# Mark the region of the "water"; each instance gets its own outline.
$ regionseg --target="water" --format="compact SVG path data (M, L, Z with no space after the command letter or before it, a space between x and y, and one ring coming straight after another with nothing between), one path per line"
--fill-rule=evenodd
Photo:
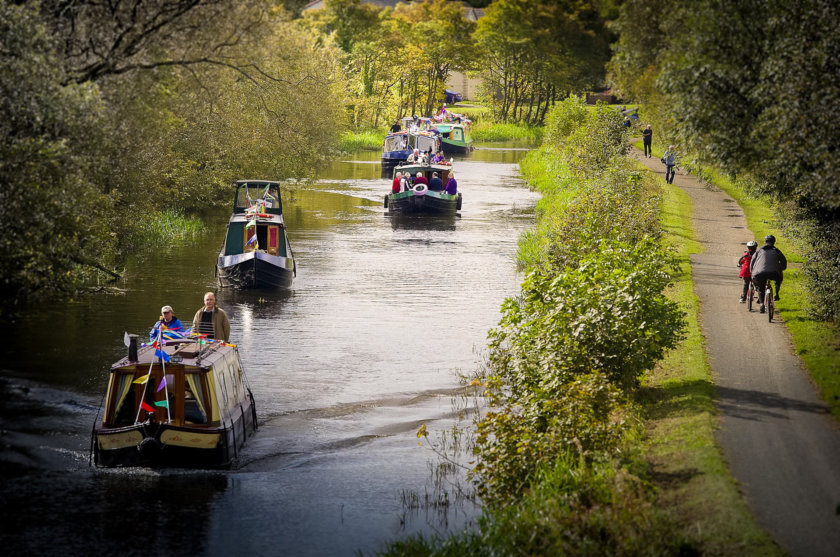
M209 232L190 247L153 250L129 262L123 293L101 294L32 309L16 325L4 324L0 389L2 431L0 503L8 510L0 541L11 553L62 554L168 554L349 555L374 552L385 542L413 532L444 533L471 525L478 510L460 491L469 487L461 472L440 478L439 460L429 445L470 406L458 377L474 370L504 298L517 293L521 279L514 262L519 234L532 225L536 195L521 185L516 165L524 150L487 148L454 163L464 201L460 216L444 220L396 219L385 214L382 201L391 184L382 178L377 153L360 153L322 168L316 185L283 194L285 218L299 268L293 291L287 293L219 291L218 303L231 317L231 341L238 343L256 403L261 428L246 446L235 469L227 472L134 469L98 470L88 467L90 431L104 393L109 365L124 355L123 332L147 333L165 303L185 322L190 322L206 290L215 290L213 266L228 214L211 218ZM429 441L415 436L423 423L429 428ZM449 505L429 504L446 493Z

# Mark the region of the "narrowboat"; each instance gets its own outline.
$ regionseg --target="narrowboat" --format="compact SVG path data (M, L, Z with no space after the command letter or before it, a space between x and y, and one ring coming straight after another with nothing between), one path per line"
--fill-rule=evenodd
M434 128L439 132L442 149L445 154L464 154L473 150L473 141L470 135L471 122L461 122L448 122L435 125Z
M451 195L442 191L432 191L424 184L418 184L408 190L397 193L391 193L385 196L384 205L391 214L403 214L453 215L462 207L462 196L460 192L455 195ZM448 180L453 167L448 164L407 164L394 168L394 177L397 172L407 172L414 178L419 171L425 177L430 178L433 172L437 172L444 186Z
M274 289L286 289L291 287L296 273L296 265L284 222L278 182L262 180L241 180L236 182L233 213L229 220L226 236L218 257L216 268L217 282L223 287Z
M137 335L130 335L128 355L112 365L104 405L104 413L94 426L92 444L96 465L103 467L134 466L199 468L228 468L234 462L247 439L256 431L257 421L254 398L247 384L236 345L195 337L165 341L152 345L137 347Z

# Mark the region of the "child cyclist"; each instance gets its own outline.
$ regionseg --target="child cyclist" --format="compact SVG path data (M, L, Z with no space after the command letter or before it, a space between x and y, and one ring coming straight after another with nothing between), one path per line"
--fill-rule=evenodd
M752 279L750 268L752 258L755 254L757 247L757 242L751 240L746 244L747 250L741 257L738 262L740 269L739 277L743 278L743 288L739 303L745 303L750 283Z

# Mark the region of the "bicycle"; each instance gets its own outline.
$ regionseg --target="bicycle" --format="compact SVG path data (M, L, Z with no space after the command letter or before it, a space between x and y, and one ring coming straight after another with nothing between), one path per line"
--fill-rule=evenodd
M754 282L750 279L748 291L747 304L748 312L751 312L753 307L753 301L755 297L755 286Z
M765 306L768 316L768 322L772 322L775 308L774 304L774 300L772 284L769 278L766 283L764 298Z

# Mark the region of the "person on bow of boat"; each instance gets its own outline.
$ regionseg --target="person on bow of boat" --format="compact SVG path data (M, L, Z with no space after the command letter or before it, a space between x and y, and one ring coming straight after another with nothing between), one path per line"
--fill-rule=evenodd
M196 313L193 322L193 332L200 334L205 334L210 338L227 342L229 341L230 331L230 325L228 317L225 311L220 308L216 307L216 300L214 292L207 292L204 297L204 307L200 308Z
M445 192L451 195L457 195L457 182L454 173L451 173L446 185L444 189Z
M149 334L150 341L158 338L159 333L162 329L162 335L164 339L171 338L182 338L184 331L183 323L175 316L171 306L166 305L161 308L161 317L154 325Z
M427 178L423 176L422 172L417 172L414 181L414 185L425 184L428 188L429 182Z
M433 172L432 177L429 181L428 188L431 191L438 191L438 192L443 190L443 184L437 172Z

